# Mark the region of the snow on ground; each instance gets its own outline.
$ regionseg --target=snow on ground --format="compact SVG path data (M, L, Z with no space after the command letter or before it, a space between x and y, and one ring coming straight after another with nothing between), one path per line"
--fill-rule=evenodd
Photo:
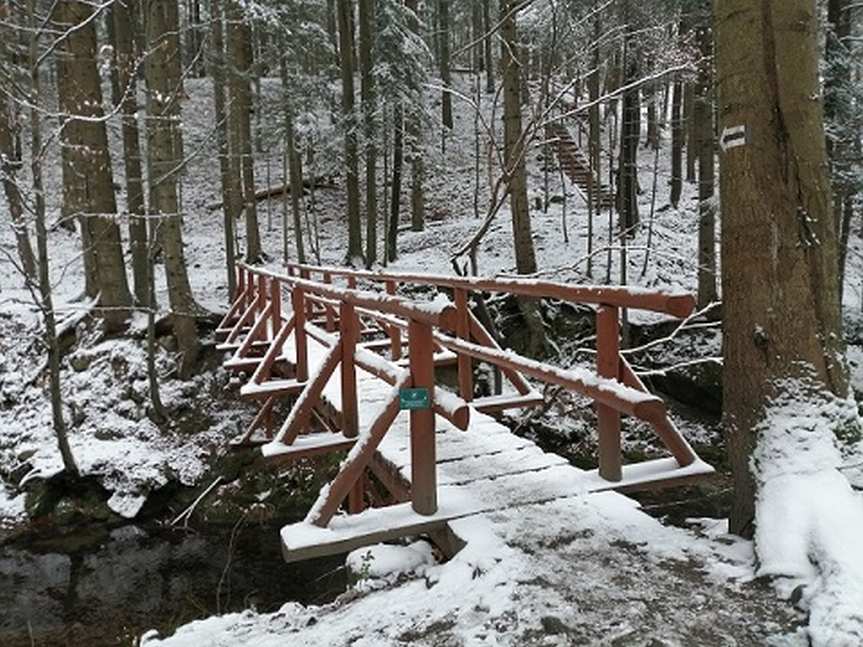
M787 636L794 619L789 607L768 595L751 578L754 568L749 545L723 537L714 525L704 522L699 534L662 526L617 495L598 495L456 522L456 530L470 542L450 563L427 567L422 578L388 584L384 590L362 596L354 590L332 606L304 608L291 603L273 615L248 613L213 618L181 628L165 645L283 645L287 634L295 645L387 645L404 641L433 644L803 645L802 634ZM217 371L186 385L166 379L164 397L169 403L207 413L193 428L162 436L148 419L142 398L141 348L132 342L110 341L92 348L74 360L90 366L77 371L71 355L64 360L63 387L73 449L85 473L96 474L114 493L111 505L122 514L133 515L144 492L161 484L170 475L190 483L199 477L210 453L236 432L236 412L208 407L208 390L224 388L227 379ZM0 257L0 473L6 475L25 462L45 476L59 469L43 382L30 380L37 372L39 317L9 261ZM451 273L451 251L470 236L481 221L474 216L473 120L457 101L455 129L441 155L438 128L428 128L427 230L401 233L397 269ZM220 197L212 129L211 83L188 78L183 118L187 152L192 152L183 186L184 237L192 287L199 302L214 311L227 306L220 212L205 206ZM640 156L642 226L627 243L629 284L695 290L697 225L693 185L686 182L679 210L668 208L669 159L664 149L660 157L651 251L644 273L652 184L652 154ZM586 276L587 216L585 205L551 173L551 196L565 197L569 242L563 241L563 202L531 212L537 260L544 277L581 283L606 281L606 253L594 255L592 277ZM83 280L78 235L58 228L49 236L57 313L69 317L80 311ZM337 188L316 190L323 263L341 263L346 247L343 192L336 177ZM486 275L515 271L508 207L498 214L479 250L479 271ZM258 207L264 249L274 259L281 258L281 200L273 200ZM845 294L846 318L859 321L862 242L853 235ZM46 195L50 219L58 217L62 191L57 149L46 160ZM264 185L268 166L273 185L282 183L279 149L256 157L257 183ZM331 172L341 146L330 130L322 135L318 174ZM22 510L22 497L4 486L0 488L0 518L15 518ZM531 204L544 193L538 147L529 154ZM605 212L594 219L594 250L607 244L610 227ZM116 184L123 186L118 124L111 123ZM481 155L479 202L482 217L488 194L484 151ZM264 102L275 103L279 82L263 81ZM620 281L619 250L614 242L609 278ZM168 301L162 275L157 271L158 299L163 306ZM12 245L12 230L0 227L0 245ZM630 313L635 321L656 321L655 317ZM169 371L171 359L162 352L162 369ZM264 122L263 132L276 132L276 123ZM405 191L402 214L409 213ZM239 222L240 248L245 229Z
M809 612L809 631L813 646L852 647L863 643L863 555L856 546L863 533L863 498L838 470L843 460L836 440L837 430L861 425L854 399L813 402L812 386L802 382L780 384L781 399L770 407L765 418L753 464L759 484L755 540L760 559L759 575L779 577L778 586L788 592L800 587L802 604Z
M465 548L447 563L426 567L422 575L367 594L352 589L331 605L320 607L289 604L274 614L243 613L211 618L184 626L167 640L150 633L143 647L273 646L287 644L309 646L383 646L409 643L427 645L806 645L805 639L793 628L798 619L789 607L764 595L761 584L752 581L753 561L750 544L730 538L708 522L710 532L696 532L667 527L640 512L632 501L613 492L502 511L452 522L453 530L468 542Z

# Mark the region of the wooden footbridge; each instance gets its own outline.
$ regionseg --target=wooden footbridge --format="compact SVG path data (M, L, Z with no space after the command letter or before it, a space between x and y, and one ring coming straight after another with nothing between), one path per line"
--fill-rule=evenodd
M589 287L519 278L468 278L421 274L373 272L288 264L284 274L247 266L238 266L237 293L216 334L228 355L224 367L250 376L239 392L260 407L249 428L232 443L238 447L257 446L265 459L277 464L332 452L347 452L333 481L323 488L305 519L281 530L285 560L292 561L339 552L404 536L428 533L447 551L457 542L446 523L465 516L611 489L626 490L682 483L714 471L699 459L668 418L663 400L650 393L619 352L619 309L646 309L681 317L693 311L691 295L620 287ZM529 298L550 298L596 306L597 370L559 368L501 349L470 308L472 293L507 293ZM506 409L534 406L543 401L533 383L554 384L594 400L598 424L598 469L585 472L516 435L492 416ZM646 421L670 452L668 457L623 466L621 448L621 414ZM473 370L478 363L491 364L507 378L509 390L500 394L477 396ZM399 295L419 286L438 290L434 300L418 300ZM285 420L275 420L276 404L282 399L292 404ZM442 367L455 367L454 388L446 389Z

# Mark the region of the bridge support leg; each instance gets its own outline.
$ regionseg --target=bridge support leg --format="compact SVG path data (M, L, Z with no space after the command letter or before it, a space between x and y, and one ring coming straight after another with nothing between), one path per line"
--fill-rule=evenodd
M620 413L609 406L597 403L598 432L599 440L598 452L599 456L599 475L609 481L621 481L622 475ZM597 372L602 377L620 380L619 329L618 307L603 305L597 309Z
M410 411L411 459L411 480L412 508L418 513L428 515L434 514L437 510L435 423L433 410L429 408ZM408 334L410 369L413 388L428 388L430 403L434 397L434 384L433 339L431 326L411 320L409 323Z
M294 327L296 356L295 363L295 371L297 381L304 381L308 380L308 360L307 339L305 327L306 320L305 311L305 300L303 290L298 287L294 287L291 294L292 298L292 308L294 312L295 328Z

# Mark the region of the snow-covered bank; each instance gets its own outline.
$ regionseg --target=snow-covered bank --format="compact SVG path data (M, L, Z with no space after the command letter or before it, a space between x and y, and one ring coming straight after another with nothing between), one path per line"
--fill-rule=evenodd
M611 492L498 512L453 522L452 529L469 543L448 563L424 568L422 575L366 594L351 590L334 603L320 607L289 603L273 614L242 613L210 618L181 627L174 636L162 640L151 631L143 642L143 647L282 646L381 646L405 644L446 645L760 645L804 647L806 638L794 628L798 617L785 603L764 594L763 587L752 579L754 566L751 545L723 534L714 521L697 524L705 529L697 532L664 526L639 510L631 500Z

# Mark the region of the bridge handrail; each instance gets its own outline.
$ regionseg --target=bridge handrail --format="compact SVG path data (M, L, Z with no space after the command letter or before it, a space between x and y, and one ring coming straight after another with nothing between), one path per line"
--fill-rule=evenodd
M559 282L533 278L505 277L486 278L482 277L461 277L441 274L374 271L294 263L287 263L288 269L303 272L324 274L378 282L398 282L449 288L513 294L522 296L555 298L571 302L639 309L663 313L682 318L690 315L695 308L695 298L690 294L679 291L670 291L633 287L611 286L575 286Z

